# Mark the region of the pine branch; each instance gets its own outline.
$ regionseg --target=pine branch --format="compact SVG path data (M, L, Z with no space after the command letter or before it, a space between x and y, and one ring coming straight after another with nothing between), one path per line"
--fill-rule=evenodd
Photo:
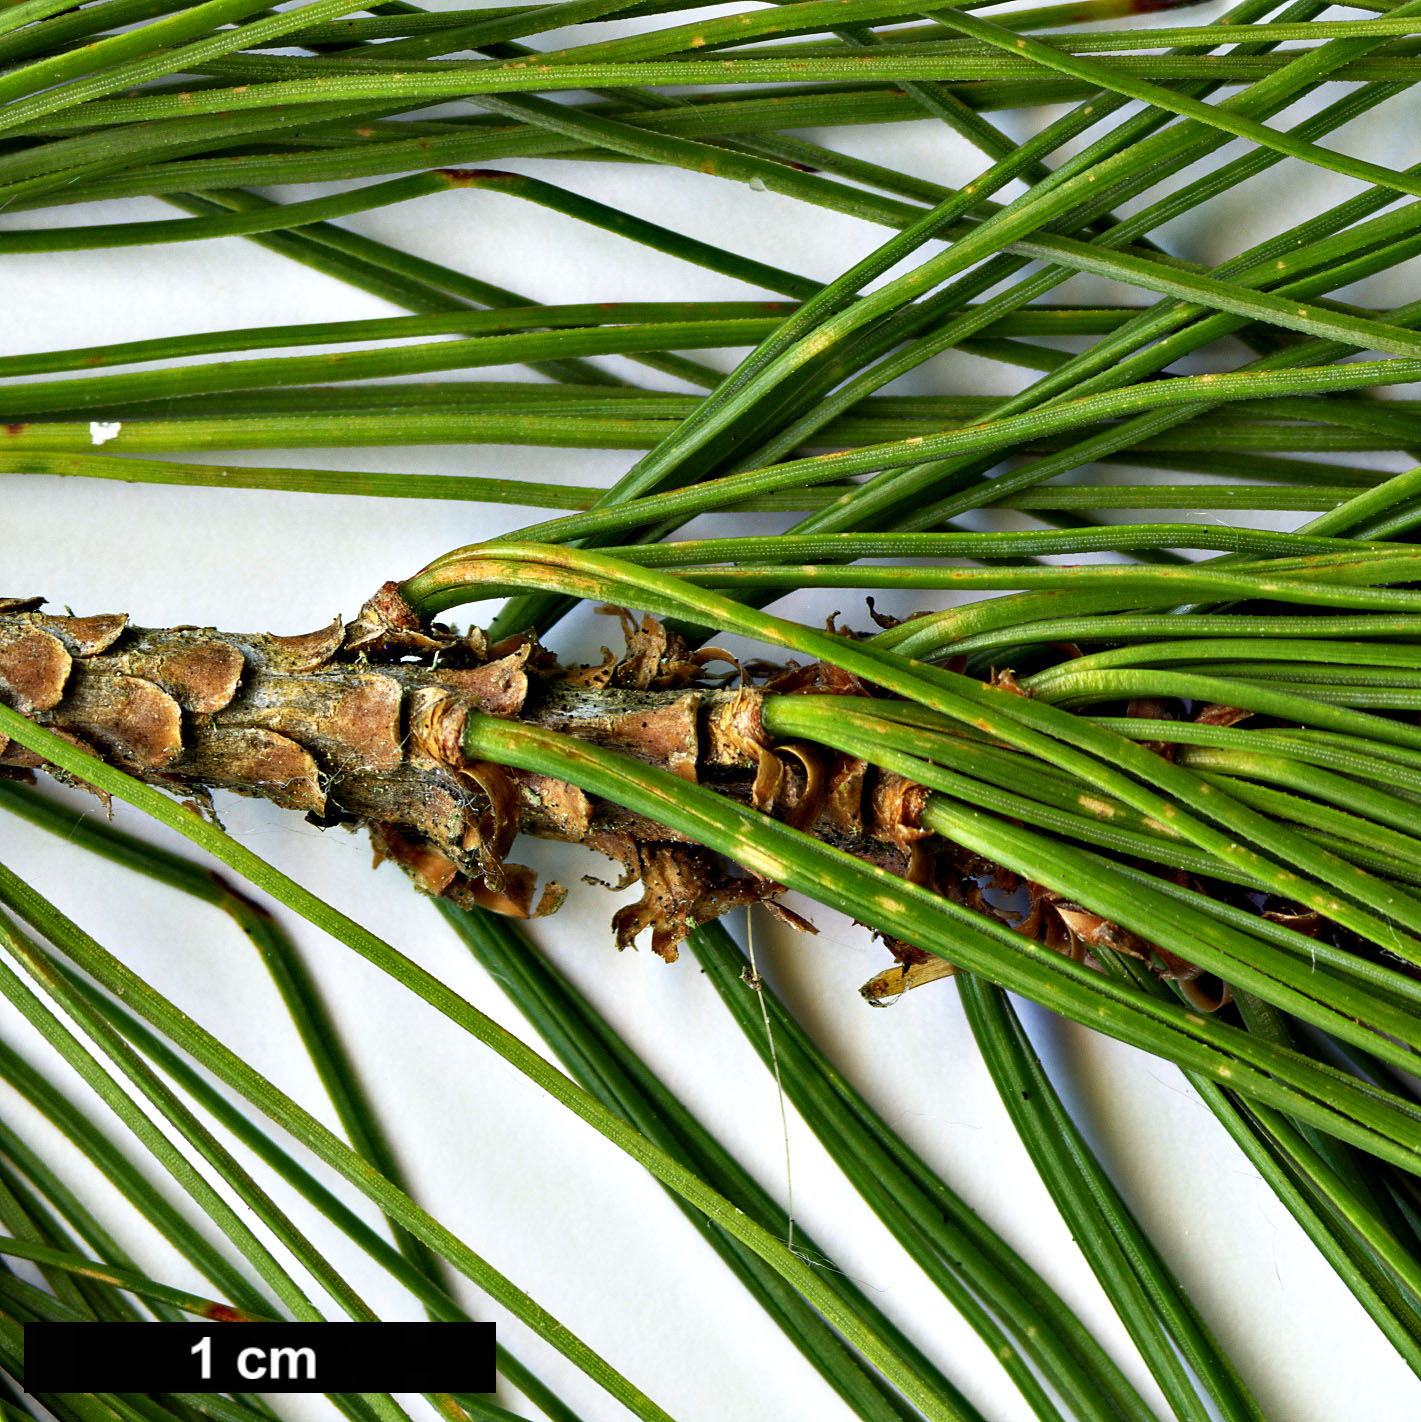
M431 896L527 918L556 910L564 891L550 882L535 902L535 873L506 859L517 833L583 844L621 862L624 886L642 880L645 898L614 916L617 941L624 946L650 925L656 951L671 959L688 930L737 906L770 899L778 886L744 875L677 832L551 776L468 761L459 748L458 728L471 710L512 718L619 751L715 789L885 867L925 879L917 818L927 791L861 760L804 744L773 746L760 715L766 691L746 686L731 691L705 669L723 659L713 650L693 653L651 618L638 624L623 612L627 653L595 667L564 668L529 635L492 643L478 629L465 634L419 622L390 583L352 620L294 638L197 628L143 629L122 615L60 616L40 611L37 599L0 602L0 696L21 713L149 782L209 805L210 788L264 798L320 824L368 828L378 860L393 859ZM774 685L865 694L862 682L818 667L756 668ZM0 772L27 774L45 763L29 750L0 739Z

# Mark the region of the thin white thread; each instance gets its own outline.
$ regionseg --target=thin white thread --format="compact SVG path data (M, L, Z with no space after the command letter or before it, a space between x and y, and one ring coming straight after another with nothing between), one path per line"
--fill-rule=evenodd
M753 931L754 907L747 909L746 919L747 931L747 955L749 959L748 983L759 997L772 1068L778 1093L785 1155L787 1231L786 1247L793 1250L794 1210L790 1144L785 1093L783 1088L775 1043L761 978L756 963Z

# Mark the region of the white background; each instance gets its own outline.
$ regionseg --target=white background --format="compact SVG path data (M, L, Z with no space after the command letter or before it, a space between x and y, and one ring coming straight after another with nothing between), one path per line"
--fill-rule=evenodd
M680 1419L843 1419L847 1410L765 1319L642 1171L494 1057L323 936L283 913L318 976L421 1202ZM1273 1418L1301 1422L1421 1416L1421 1389L1171 1066L1027 1009L1035 1040L1116 1179ZM0 594L42 594L81 613L126 611L141 625L184 623L295 634L350 613L386 578L406 576L446 549L512 528L534 516L513 508L150 487L4 474ZM809 910L821 932L800 937L759 913L753 926L760 965L836 1062L916 1149L1063 1292L1152 1400L1155 1393L1015 1139L964 1025L950 981L926 987L885 1012L868 1009L855 989L888 961L863 931L831 912ZM235 239L181 246L8 259L0 333L7 352L240 326L392 314L395 309ZM530 931L696 1112L783 1199L786 1154L776 1089L690 961L669 968L646 951L615 953L606 924L618 900L579 881L608 867L582 850L523 843L516 854L573 889L564 911ZM0 816L0 855L136 969L324 1119L331 1117L253 952L226 919ZM349 226L545 301L743 297L745 288L497 194L452 192L350 220ZM993 1361L861 1205L790 1111L789 1156L796 1218L994 1420L1029 1416ZM827 279L882 240L881 230L699 175L606 165L537 167L538 174L745 253ZM244 843L340 906L514 1029L527 1033L498 991L394 868L370 872L364 841L236 797L219 798L223 823ZM353 451L252 451L233 461L611 482L635 457L624 453L453 447ZM1287 165L1250 186L1247 199L1175 225L1171 251L1214 262L1352 187ZM945 183L965 182L982 164L947 130L925 123L830 139ZM470 1291L468 1304L590 1420L623 1414L581 1375ZM1009 392L1023 374L954 355L916 374L911 390ZM316 1220L310 1227L386 1317L418 1317L408 1302ZM157 201L12 216L6 225L125 220L176 215ZM156 1276L184 1281L182 1264L121 1211L114 1226ZM583 614L559 630L554 644L570 658L617 641L615 623ZM787 603L794 615L866 621L860 599L850 594ZM1413 161L1375 125L1338 145L1397 163ZM1054 300L1141 300L1101 282L1076 280ZM1371 303L1406 299L1404 274L1361 293ZM106 1198L93 1170L71 1164L87 1199ZM997 116L1018 137L1053 114ZM120 806L116 823L143 835L164 836ZM62 1154L48 1130L19 1115L39 1143ZM0 1016L12 1041L32 1040L8 1010Z

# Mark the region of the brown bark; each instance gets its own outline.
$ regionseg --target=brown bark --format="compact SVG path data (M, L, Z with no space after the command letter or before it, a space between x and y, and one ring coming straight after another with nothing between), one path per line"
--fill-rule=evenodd
M811 926L773 901L779 886L752 876L674 831L553 777L466 759L456 737L468 709L529 722L607 747L708 787L1080 957L1102 940L1118 951L1149 953L1151 946L919 827L925 788L822 746L771 742L761 721L765 695L807 693L868 697L874 691L830 664L745 669L715 648L692 653L655 622L619 611L628 649L596 666L564 668L535 641L522 635L491 646L479 630L464 634L420 623L390 583L354 619L296 637L227 633L208 628L142 629L120 615L77 617L44 612L40 600L0 600L0 701L137 777L208 805L212 787L265 798L320 825L365 826L379 860L394 860L426 894L526 918L556 909L564 892L551 882L536 896L533 871L507 858L518 833L583 844L620 863L622 887L641 882L641 901L617 910L612 925L619 948L650 928L654 951L671 961L689 929L737 906L760 901L801 928ZM887 942L898 963L863 989L876 1002L952 970L907 943ZM0 735L0 774L29 775L44 762ZM1025 888L1028 910L1006 908L989 891Z
M727 689L707 670L728 659L713 650L691 654L653 621L623 618L628 651L595 667L563 668L533 640L520 636L491 647L481 633L421 626L389 584L351 621L292 638L187 627L156 630L133 627L122 614L80 618L43 612L39 600L0 600L0 697L16 710L146 781L203 801L212 787L265 798L323 825L364 825L380 858L397 861L424 892L521 916L547 913L562 900L556 884L536 898L533 873L506 858L518 832L584 844L621 863L621 887L640 880L644 897L613 917L619 947L650 927L655 951L671 959L688 929L741 904L772 900L778 886L750 877L677 833L549 776L464 760L457 747L437 744L438 710L451 704L528 721L588 740L706 785L919 880L928 873L915 818L925 792L893 775L820 748L770 745L761 723L762 689ZM800 688L863 692L829 669L773 669ZM0 773L28 773L43 762L0 736Z

